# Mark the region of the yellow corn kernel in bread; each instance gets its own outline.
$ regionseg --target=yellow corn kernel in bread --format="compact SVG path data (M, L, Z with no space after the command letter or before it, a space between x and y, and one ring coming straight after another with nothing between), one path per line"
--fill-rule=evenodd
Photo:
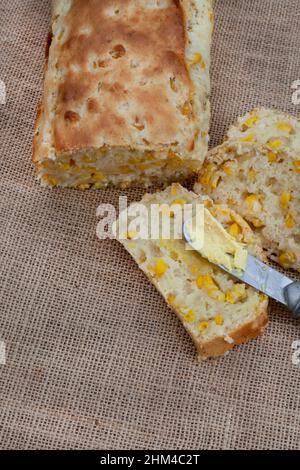
M249 143L254 141L255 140L255 136L252 134L250 134L246 136L240 138L241 142L245 142Z
M268 147L271 149L276 149L276 150L282 147L283 143L280 139L273 139L268 142Z
M297 259L295 253L294 253L291 251L285 251L287 252L282 252L279 256L279 264L284 268L288 269L292 267L296 260Z
M286 227L290 229L295 227L296 223L295 219L291 213L288 213L285 220Z
M294 171L297 173L300 173L300 160L297 160L293 162Z
M217 314L214 319L214 320L216 324L216 325L220 326L223 325L224 321L224 317L220 314Z
M290 133L294 130L293 129L292 125L287 122L282 121L277 123L277 128L282 131L289 133Z
M283 191L280 197L280 204L282 208L283 209L287 209L289 204L291 200L291 193L286 191Z
M160 277L164 275L168 268L168 266L166 262L162 259L157 259L155 265L149 269L153 272L153 273L155 276Z
M268 155L268 160L270 163L274 163L277 162L278 156L277 154L271 151L269 151L267 155Z
M202 321L200 322L199 323L198 328L201 333L205 332L208 328L209 326L209 322L207 321Z
M229 228L229 232L234 238L238 238L238 237L241 233L241 227L235 222L231 224Z
M244 123L247 128L249 128L253 127L253 126L258 120L258 119L257 115L253 115L249 117L245 122L246 123Z

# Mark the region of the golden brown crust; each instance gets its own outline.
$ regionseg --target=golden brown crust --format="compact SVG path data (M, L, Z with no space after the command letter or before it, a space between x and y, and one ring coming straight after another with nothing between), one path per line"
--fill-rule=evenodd
M228 351L236 346L249 341L261 335L264 331L268 324L268 317L266 311L262 310L255 320L251 321L232 331L228 336L234 341L231 343L227 342L223 337L217 337L209 342L199 345L199 341L196 342L194 338L193 339L198 349L201 360L211 357L216 357L224 355Z
M99 144L99 135L103 136L103 144L114 145L129 145L133 142L125 136L131 135L131 123L127 115L120 112L120 107L130 100L133 114L146 123L145 139L152 143L161 144L168 144L172 142L177 133L179 119L185 119L166 93L167 77L175 75L189 93L190 81L184 58L185 41L182 12L180 7L174 3L169 8L148 10L139 7L131 17L122 15L122 10L131 0L123 0L119 13L108 16L113 3L109 0L98 2L76 0L73 4L66 18L65 22L70 32L58 50L57 69L67 71L59 86L57 104L57 111L53 125L54 129L54 145L58 152L86 147L91 148ZM85 112L81 113L82 117L77 126L65 121L65 112L75 111L92 97L98 102L99 115L91 114L89 109ZM100 81L103 81L100 95L95 95L95 91ZM80 32L87 27L94 32L89 34ZM144 88L139 85L139 79L146 82ZM82 72L73 71L74 63Z
M32 161L34 162L38 162L39 158L38 157L39 139L39 135L38 133L40 126L41 121L43 112L43 107L41 103L39 103L37 107L36 115L36 119L34 129L34 134L32 146Z
M32 146L32 160L33 162L37 162L39 158L38 157L39 139L38 130L39 130L43 115L44 109L43 104L39 103L37 107L35 124L34 127L34 134ZM51 29L48 33L48 34L45 47L44 68L44 79L45 79L48 63L49 57L49 53L52 41L53 35Z

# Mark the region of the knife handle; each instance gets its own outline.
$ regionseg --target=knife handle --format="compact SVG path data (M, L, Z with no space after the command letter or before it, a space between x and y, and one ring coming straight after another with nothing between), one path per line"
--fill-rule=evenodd
M283 291L285 299L289 309L291 310L296 318L300 319L300 282L295 281L285 287Z

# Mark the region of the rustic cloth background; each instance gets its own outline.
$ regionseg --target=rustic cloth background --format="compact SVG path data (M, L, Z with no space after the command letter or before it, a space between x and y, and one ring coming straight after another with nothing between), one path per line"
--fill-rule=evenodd
M96 448L145 449L149 448L184 449L200 448L213 449L300 448L300 367L292 364L292 342L300 338L300 326L282 309L271 303L270 326L263 337L237 349L223 358L198 365L193 346L178 320L118 243L109 241L101 242L96 239L96 208L100 202L118 203L119 191L81 192L42 189L36 181L31 161L31 145L36 107L41 94L44 47L50 19L50 0L0 0L0 78L7 85L7 105L0 105L1 161L0 190L0 339L6 343L7 363L0 366L0 448ZM215 0L216 22L214 40L212 77L212 145L220 142L228 125L239 115L256 105L273 106L299 115L300 107L292 104L292 82L300 77L300 0ZM143 191L127 191L131 200L141 197Z

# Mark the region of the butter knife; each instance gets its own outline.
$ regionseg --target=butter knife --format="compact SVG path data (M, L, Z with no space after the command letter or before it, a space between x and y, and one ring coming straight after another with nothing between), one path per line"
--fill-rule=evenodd
M247 258L246 266L245 270L234 269L230 270L221 264L219 267L236 278L262 292L268 296L276 300L289 308L296 318L300 318L300 283L291 279L267 265L248 253ZM189 220L183 224L183 232L185 239L190 246L195 249L188 228Z

